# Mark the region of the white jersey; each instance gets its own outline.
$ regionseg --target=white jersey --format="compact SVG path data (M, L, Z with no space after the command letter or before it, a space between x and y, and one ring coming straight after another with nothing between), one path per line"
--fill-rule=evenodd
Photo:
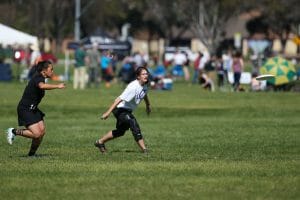
M118 104L117 108L124 108L129 109L133 111L145 96L147 94L148 90L148 89L147 85L141 86L138 80L135 80L128 84L128 85L121 95L119 97L122 101Z
M184 55L186 54L181 53L177 53L175 54L173 60L174 58L174 64L177 65L184 65L187 60L186 56Z

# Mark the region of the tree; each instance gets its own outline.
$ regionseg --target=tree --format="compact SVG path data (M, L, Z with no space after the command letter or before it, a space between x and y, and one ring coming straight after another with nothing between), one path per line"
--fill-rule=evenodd
M270 28L277 33L281 34L286 31L291 32L291 31L300 35L300 5L298 0L291 0L287 1L281 0L264 0L261 5L263 12L263 14Z
M41 38L47 37L52 38L56 40L58 44L61 44L63 38L65 38L73 29L73 23L72 23L74 19L73 14L74 7L73 0L56 1L56 0L41 1L31 0L24 1L20 0L14 0L9 2L9 7L16 13L11 17L13 18L8 25L13 25L17 28L37 36Z
M214 52L216 49L222 38L222 34L225 30L225 26L227 21L233 16L237 16L244 7L241 3L243 1L235 0L191 0L189 1L179 1L181 9L188 12L181 13L185 21L190 22L190 28L196 32L200 39L208 48L210 52Z
M181 5L179 0L175 0L171 1L167 0L153 0L151 1L147 1L147 6L148 8L145 15L147 20L151 20L156 24L159 29L161 36L163 36L170 39L175 39L181 37L181 36L186 30L190 28L190 24L187 20L184 13L185 11L180 7ZM172 30L175 26L178 30L176 33Z
M300 31L300 5L297 0L250 0L246 1L238 0L163 0L103 0L99 1L93 0L81 0L82 8L89 5L85 12L81 17L81 24L82 36L86 36L96 30L99 26L106 30L114 31L116 37L123 24L127 23L131 23L130 33L134 35L144 30L149 33L148 39L154 38L158 36L168 39L175 39L179 37L187 30L193 30L202 42L208 47L211 52L215 50L222 38L222 34L225 30L226 22L232 17L236 16L242 12L254 9L259 9L264 17L263 22L274 31L281 33L285 30L288 29L294 32ZM1 22L40 37L50 37L58 41L58 45L67 36L72 36L74 32L74 0L64 0L60 1L54 0L43 1L31 0L2 0L0 3L0 18ZM172 31L175 26L178 31Z

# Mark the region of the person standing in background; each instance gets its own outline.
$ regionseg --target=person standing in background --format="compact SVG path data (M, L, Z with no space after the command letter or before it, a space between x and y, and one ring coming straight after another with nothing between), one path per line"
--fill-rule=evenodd
M241 75L243 71L244 67L244 62L242 56L240 52L236 52L233 58L232 69L232 70L234 74L234 80L233 87L234 91L239 91L240 89L240 83Z
M99 73L100 69L100 54L98 50L98 44L93 42L92 49L87 50L88 70L89 79L88 83L88 87L91 87L92 83L93 85L94 83L95 87L99 87L100 79Z
M42 61L42 59L40 49L38 45L37 44L33 44L31 45L30 46L30 51L29 64L28 69L29 69L28 73L28 77L26 77L30 80L34 74L35 72L35 67L38 62Z
M192 82L193 84L198 83L199 79L199 70L200 72L199 66L201 59L203 55L200 51L198 51L198 55L194 62L194 70Z
M111 84L112 79L113 81L114 74L112 66L112 56L110 51L104 51L101 57L101 62L100 60L101 66L102 80L106 81L105 82L105 86L106 88L110 88Z
M224 77L227 84L229 83L229 78L228 76L230 71L231 73L233 58L232 60L231 50L226 51L222 56L222 58L224 73Z
M172 70L172 75L176 77L180 77L185 76L185 72L184 72L183 68L187 61L187 58L185 54L183 53L178 49L177 48L173 58L173 62L174 66Z
M85 89L86 83L86 64L85 66L86 60L86 53L84 50L83 44L79 44L81 45L75 50L75 65L74 70L73 87L74 89L78 89L78 87L81 89Z

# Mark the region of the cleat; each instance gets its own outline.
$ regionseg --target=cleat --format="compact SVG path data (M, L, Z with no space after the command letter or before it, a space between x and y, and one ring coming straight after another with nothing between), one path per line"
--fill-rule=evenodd
M147 149L143 149L142 152L142 153L147 154L148 154L148 150Z
M30 151L28 154L29 157L37 156L35 154L35 152Z
M102 153L106 153L107 149L105 148L105 144L101 143L100 144L98 140L97 140L94 145L95 145L95 147L99 148L100 152Z
M12 132L13 128L8 128L6 132L7 136L7 141L11 146L15 137L15 134Z

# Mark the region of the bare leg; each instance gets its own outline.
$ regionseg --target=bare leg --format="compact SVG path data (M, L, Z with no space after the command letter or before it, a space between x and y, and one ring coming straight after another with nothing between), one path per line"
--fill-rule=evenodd
M44 135L45 131L45 128L44 123L45 122L41 121L40 122L33 124L29 126L25 129L16 129L15 131L15 135L19 136L23 136L23 137L35 139L39 138Z
M112 131L109 131L108 133L103 136L103 137L98 140L99 143L103 144L108 141L113 139Z
M147 148L145 146L144 139L141 139L137 141L137 143L141 150L145 153L147 152Z
M105 153L107 151L104 144L106 142L113 139L112 131L110 131L101 138L95 142L95 145L98 149L99 147L99 149L101 153Z
M15 131L17 135L32 139L32 142L30 150L28 155L31 156L33 156L37 150L42 140L45 133L45 126L43 121L40 121L40 122L33 124L27 127L27 129L18 129Z
M39 121L41 122L38 122L38 126L39 128L40 134L38 138L33 138L32 141L31 147L29 152L28 155L31 156L35 155L35 153L39 147L42 141L43 137L45 133L45 126L43 121Z

